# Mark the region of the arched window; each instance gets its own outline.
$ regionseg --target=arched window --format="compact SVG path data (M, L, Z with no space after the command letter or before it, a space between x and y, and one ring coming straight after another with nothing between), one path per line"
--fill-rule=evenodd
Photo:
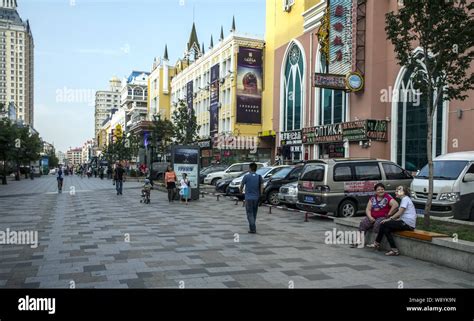
M409 171L415 171L420 169L427 164L427 105L426 96L418 94L415 90L411 80L413 70L404 70L404 75L395 92L396 106L396 124L396 162ZM443 126L444 103L440 100L437 108L437 112L434 119L433 134L434 143L433 146L434 157L442 154Z
M346 109L346 95L344 91L340 90L324 89L320 89L319 98L319 124L322 125L329 124L340 123L345 121ZM329 70L324 55L320 55L320 71L318 72L325 73Z
M300 130L302 127L302 114L303 102L304 80L305 71L304 68L304 58L300 48L294 41L290 46L286 59L284 73L282 81L283 83L283 126L282 131Z

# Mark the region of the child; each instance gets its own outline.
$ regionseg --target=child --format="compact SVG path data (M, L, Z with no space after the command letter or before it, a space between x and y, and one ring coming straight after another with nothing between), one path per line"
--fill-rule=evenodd
M181 189L180 194L182 196L182 200L184 200L186 204L187 206L188 204L188 200L190 197L191 191L189 178L188 180L187 175L186 173L183 173L182 176L183 177L180 182Z
M142 191L142 195L145 199L145 203L150 203L150 192L152 187L151 183L149 179L145 179Z

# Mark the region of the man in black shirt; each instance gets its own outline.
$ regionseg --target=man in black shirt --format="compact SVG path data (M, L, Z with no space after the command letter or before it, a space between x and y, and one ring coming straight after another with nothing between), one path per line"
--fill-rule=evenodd
M120 163L119 162L116 166L115 173L114 177L116 181L116 185L117 195L122 195L123 183L123 175L125 171Z

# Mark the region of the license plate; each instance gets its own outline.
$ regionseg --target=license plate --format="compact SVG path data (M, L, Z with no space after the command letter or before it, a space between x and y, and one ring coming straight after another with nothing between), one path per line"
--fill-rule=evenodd
M310 196L305 196L304 201L308 203L315 203L314 197Z
M424 215L425 214L425 210L423 209L416 209L416 214L420 214Z

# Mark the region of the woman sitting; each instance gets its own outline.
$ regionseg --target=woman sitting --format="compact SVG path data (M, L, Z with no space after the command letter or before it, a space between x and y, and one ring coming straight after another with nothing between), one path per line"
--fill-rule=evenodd
M366 232L372 228L373 228L374 233L378 233L381 222L392 215L396 210L398 208L398 204L395 199L385 192L385 186L381 183L374 185L375 195L370 198L366 208L366 216L361 222L359 226L359 232ZM359 246L359 244L353 244L350 246L354 248Z
M397 256L400 254L393 239L392 232L396 231L415 230L416 224L417 214L413 203L410 197L410 192L408 188L404 186L399 186L397 189L397 197L400 198L401 202L399 209L394 215L389 218L382 221L380 225L380 229L375 241L370 247L378 249L382 240L384 235L385 235L390 245L391 250L385 254L388 256Z

